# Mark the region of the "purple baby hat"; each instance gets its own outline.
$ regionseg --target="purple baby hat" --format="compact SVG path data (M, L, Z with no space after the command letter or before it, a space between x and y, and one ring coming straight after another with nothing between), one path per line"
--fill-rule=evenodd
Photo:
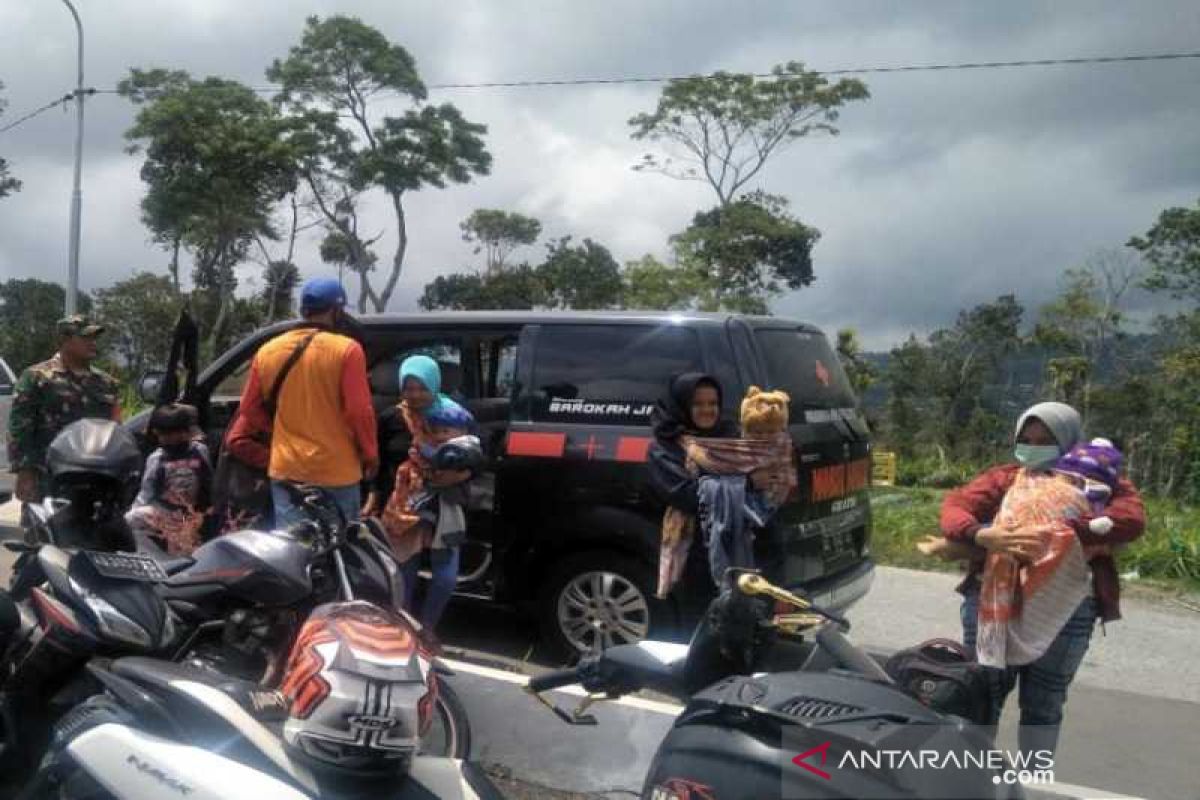
M1055 463L1055 470L1106 484L1115 490L1120 475L1123 460L1122 453L1105 440L1095 440L1088 444L1080 444L1073 447ZM1104 441L1103 445L1095 442Z

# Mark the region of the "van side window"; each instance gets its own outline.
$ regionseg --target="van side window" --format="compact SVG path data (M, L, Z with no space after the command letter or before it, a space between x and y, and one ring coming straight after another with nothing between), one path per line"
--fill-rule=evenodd
M480 346L480 365L483 389L480 395L484 398L510 398L516 381L517 339L502 339L482 342Z
M698 337L694 330L676 325L546 325L538 336L530 410L534 419L564 422L599 422L609 424L646 424L654 402L664 394L670 378L677 373L703 370L703 360Z
M465 399L464 390L462 349L457 341L431 342L409 344L389 353L372 363L369 372L369 383L377 403L395 404L400 398L399 368L405 359L414 355L425 355L434 359L439 365L442 378L441 392L461 401Z

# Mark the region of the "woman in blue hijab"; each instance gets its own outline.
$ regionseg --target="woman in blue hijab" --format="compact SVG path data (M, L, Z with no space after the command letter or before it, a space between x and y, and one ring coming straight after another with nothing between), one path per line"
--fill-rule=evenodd
M441 371L437 362L428 356L419 355L406 358L399 368L401 396L398 413L413 440L407 458L396 471L395 484L381 518L404 575L404 605L428 628L434 628L454 591L458 577L460 547L466 536L467 483L472 475L469 471L436 469L435 458L442 446L451 443L478 449L478 439L473 436L475 424L471 413L441 391ZM432 577L420 609L414 608L414 593L419 567L428 551Z

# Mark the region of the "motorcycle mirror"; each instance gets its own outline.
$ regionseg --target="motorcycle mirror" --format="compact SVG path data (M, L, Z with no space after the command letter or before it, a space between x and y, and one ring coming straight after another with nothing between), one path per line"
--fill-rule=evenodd
M161 390L166 377L166 373L160 370L152 370L144 373L140 376L137 386L137 393L139 398L144 402L150 404L154 404L158 403L160 390Z

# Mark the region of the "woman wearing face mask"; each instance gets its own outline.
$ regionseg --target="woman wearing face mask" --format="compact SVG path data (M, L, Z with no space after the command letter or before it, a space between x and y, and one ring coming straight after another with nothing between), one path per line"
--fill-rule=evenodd
M967 577L957 589L963 594L962 619L965 645L987 650L996 669L989 671L993 690L993 721L998 722L1006 697L1020 681L1021 747L1025 751L1054 750L1069 685L1087 650L1096 618L1106 621L1119 619L1117 572L1112 559L1105 556L1084 564L1081 546L1122 544L1136 539L1144 530L1144 509L1139 494L1128 480L1121 478L1104 513L1113 525L1093 526L1091 509L1070 507L1073 495L1062 493L1062 506L1038 515L1016 512L1056 496L1051 470L1059 458L1083 438L1080 415L1063 403L1041 403L1030 408L1017 421L1014 452L1016 463L990 468L965 486L946 495L941 511L941 531L948 542L973 544L977 549ZM990 639L980 642L978 637L1004 636L1009 625L1020 626L1032 647L1014 648L1008 655ZM1035 600L1006 606L1004 593L1036 571L1037 580L1025 588ZM1001 663L995 663L997 649Z
M700 373L685 373L672 379L666 397L657 403L651 417L654 434L648 457L650 484L668 507L664 516L659 567L658 598L665 598L682 576L694 537L696 516L699 511L697 477L688 470L682 437L688 435L718 438L738 437L738 427L731 421L721 419L722 393L720 384L714 377Z

